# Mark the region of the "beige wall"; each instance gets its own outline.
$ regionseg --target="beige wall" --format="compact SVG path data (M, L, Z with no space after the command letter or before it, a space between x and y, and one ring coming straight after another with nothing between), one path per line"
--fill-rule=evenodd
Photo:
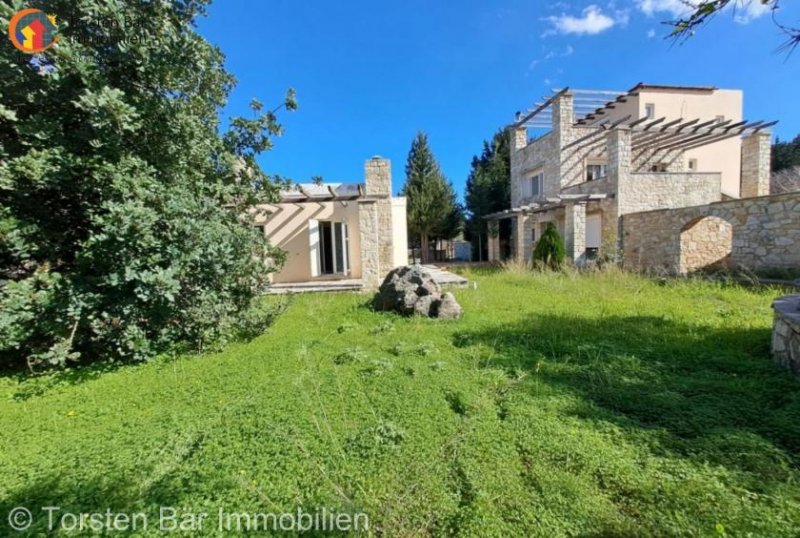
M405 197L394 197L391 201L393 253L392 259L394 267L404 266L408 264L408 245L407 232L406 203L407 201Z
M262 212L272 212L268 215L258 214L255 224L265 226L265 233L272 244L287 251L286 265L272 277L275 283L289 282L299 282L312 280L311 265L311 253L309 231L309 220L335 221L346 222L348 226L350 275L326 275L315 279L326 279L361 278L360 235L358 205L355 201L330 202L286 203L261 206Z

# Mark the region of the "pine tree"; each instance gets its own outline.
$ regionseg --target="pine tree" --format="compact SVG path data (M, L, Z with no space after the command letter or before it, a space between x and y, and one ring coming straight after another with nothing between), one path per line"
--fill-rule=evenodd
M551 268L556 269L560 267L563 263L565 258L565 248L564 243L554 224L551 221L546 227L534 250L533 257L534 261L542 263Z
M461 230L462 212L452 185L444 176L428 144L427 135L419 131L412 143L406 166L406 181L401 193L407 197L407 218L409 234L419 238L422 262L429 262L429 242L430 238L451 239Z
M510 207L510 145L508 133L501 129L495 133L491 141L484 141L482 155L473 157L471 171L467 180L465 199L468 218L466 225L466 237L472 241L476 259L482 260L487 256L488 224L484 216ZM501 239L510 237L510 226L502 224L499 231Z

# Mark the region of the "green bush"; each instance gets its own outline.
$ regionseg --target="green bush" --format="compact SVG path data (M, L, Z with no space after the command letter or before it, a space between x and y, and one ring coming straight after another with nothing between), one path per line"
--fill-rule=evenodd
M534 250L533 257L534 261L554 269L561 267L565 259L565 248L564 243L554 224L548 223Z
M278 183L260 170L255 156L271 147L271 137L282 132L274 111L263 113L259 102L254 102L255 119L232 118L230 130L220 133L219 113L234 82L224 68L222 53L193 30L196 16L204 11L206 0L187 0L179 3L83 0L51 2L47 9L59 20L135 20L139 44L91 42L73 38L87 29L62 24L60 44L21 64L13 47L0 47L0 214L0 367L61 365L72 359L142 360L177 344L199 348L239 332L247 333L271 316L250 312L255 298L266 288L271 267L264 261L282 259L253 228L250 209L257 203L274 199ZM15 10L7 4L0 6L0 19L7 25ZM291 91L283 106L296 108Z

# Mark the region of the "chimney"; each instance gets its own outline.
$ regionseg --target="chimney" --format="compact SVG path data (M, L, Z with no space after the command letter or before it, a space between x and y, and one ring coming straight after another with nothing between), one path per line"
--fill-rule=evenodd
M771 134L767 132L757 132L742 139L741 166L741 179L740 196L744 198L769 195L770 191L771 163Z
M366 194L369 196L391 196L392 183L391 182L391 165L390 161L379 156L375 156L365 162L365 172Z

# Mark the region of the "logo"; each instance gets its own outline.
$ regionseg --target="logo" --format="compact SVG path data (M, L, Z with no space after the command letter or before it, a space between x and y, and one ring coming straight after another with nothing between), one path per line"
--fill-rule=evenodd
M55 16L48 16L43 11L36 9L23 9L15 14L10 21L8 32L10 40L15 47L23 52L31 54L41 52L55 44L58 40Z

